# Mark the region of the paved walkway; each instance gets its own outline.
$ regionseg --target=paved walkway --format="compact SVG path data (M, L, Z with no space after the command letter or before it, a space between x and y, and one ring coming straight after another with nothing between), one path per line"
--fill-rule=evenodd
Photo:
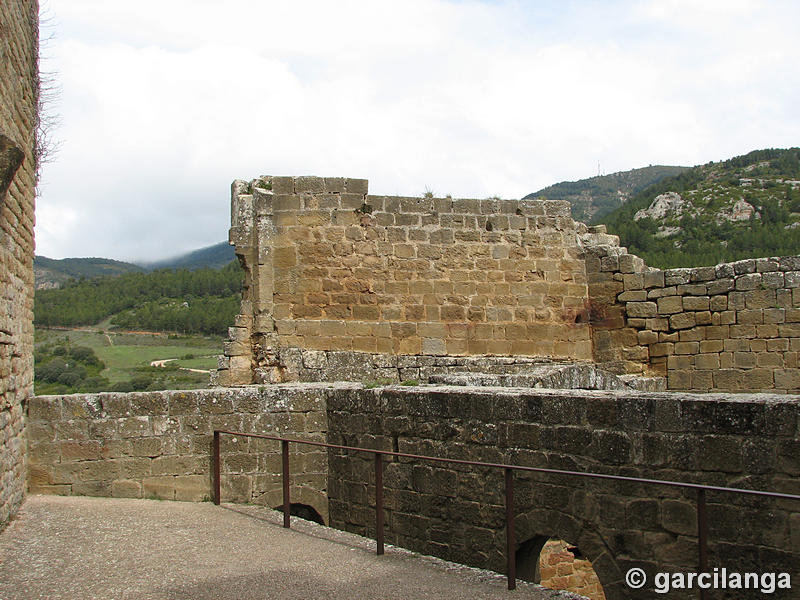
M0 535L0 600L60 599L286 599L309 600L414 599L481 600L485 599L534 600L577 598L520 582L517 591L507 591L505 577L448 563L389 547L383 558L375 555L373 541L296 519L290 531L281 527L281 514L260 507L159 501L76 497L29 496L16 519Z

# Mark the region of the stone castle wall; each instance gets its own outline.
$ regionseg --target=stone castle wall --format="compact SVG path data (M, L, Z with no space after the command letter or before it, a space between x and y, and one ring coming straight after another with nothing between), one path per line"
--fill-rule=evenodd
M213 428L224 428L416 454L683 481L800 494L800 423L796 399L778 395L742 395L400 386L369 388L353 383L258 385L227 389L35 397L30 404L30 486L31 492L155 498L200 501L211 497L210 455ZM633 565L649 573L697 569L695 494L666 487L637 485L536 474L515 474L517 544L541 541L528 555L536 557L547 539L564 539L592 563L608 600L629 598L620 577ZM502 473L496 470L386 458L384 476L387 541L417 551L503 572L505 541ZM708 493L711 565L733 569L792 573L799 578L800 506L795 502ZM292 502L311 506L332 526L374 536L373 455L292 445ZM278 506L281 502L279 443L222 436L222 500ZM636 598L660 597L643 590Z
M478 356L542 358L592 362L613 374L667 378L669 390L800 392L800 257L757 259L703 268L660 270L647 267L640 257L629 254L603 226L590 228L569 218L569 204L560 201L389 197L368 195L366 179L306 177L262 177L251 182L235 181L232 187L232 225L229 236L246 271L241 312L231 330L215 383L226 385L334 378L361 381L375 377L396 381L400 370L425 372L432 359ZM326 368L330 356L343 365Z
M612 246L597 246L587 250L587 266L590 294L592 298L595 351L599 361L622 372L643 371L667 377L668 390L721 391L798 393L800 385L800 257L750 259L709 267L660 270L646 267L641 259Z
M29 410L29 484L31 493L201 501L211 498L211 458L213 429L295 436L324 442L326 437L325 391L318 386L295 387L288 391L280 386L256 388L47 396L33 397ZM222 435L221 440L221 485L223 501L264 504L274 508L282 504L280 442ZM327 521L327 453L312 446L293 447L290 468L292 501L313 507Z
M778 395L700 395L672 393L397 386L372 388L350 383L294 384L224 389L34 397L30 405L30 486L31 492L176 499L199 502L211 496L210 456L213 429L223 428L415 454L673 480L800 494L800 421L796 399ZM695 494L670 488L520 473L515 475L517 544L540 540L531 557L551 538L565 540L592 563L608 600L627 598L621 575L633 565L655 573L697 569ZM384 474L387 542L463 563L505 571L503 474L496 470L386 458ZM800 506L795 502L708 493L711 565L730 569L788 572L799 578ZM312 506L331 526L374 536L374 468L372 455L291 445L292 502ZM281 504L279 443L222 436L222 500L277 506ZM659 597L643 592L635 598Z
M367 195L367 180L307 177L263 177L248 183L237 181L233 186L231 241L245 268L246 278L242 310L233 329L219 381L223 384L282 380L281 365L274 352L280 348L349 351L395 355L528 355L591 360L590 330L586 317L587 286L583 259L576 232L586 227L571 220L567 202L390 197Z
M616 474L800 494L800 424L796 399L778 395L737 395L513 389L393 388L335 391L328 399L329 440L333 443L468 460ZM667 487L618 483L561 476L515 474L516 544L538 541L533 557L548 539L561 539L577 547L599 576L606 598L660 598L651 588L633 593L623 582L624 573L633 566L644 569L651 583L655 573L697 571L696 493ZM500 470L399 459L387 459L384 476L387 542L457 562L505 571L504 476ZM800 503L709 492L710 565L730 570L792 573L793 582L800 576ZM374 496L372 456L336 452L330 459L329 502L332 526L374 536ZM697 591L674 590L669 598L697 598ZM761 598L760 592L736 590L735 598ZM529 570L518 562L518 574Z
M26 474L25 445L25 405L33 391L33 307L34 201L36 182L36 138L38 91L38 3L34 0L0 0L0 146L0 290L0 436L0 530L4 527L19 507L24 497Z

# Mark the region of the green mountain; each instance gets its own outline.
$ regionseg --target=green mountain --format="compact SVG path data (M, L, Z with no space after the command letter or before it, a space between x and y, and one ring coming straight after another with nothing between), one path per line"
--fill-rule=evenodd
M602 219L611 233L619 235L621 245L645 259L648 265L662 268L709 265L746 258L800 254L800 148L759 150L720 162L697 166L660 181L641 191L623 206Z
M203 268L221 268L235 260L235 255L234 248L226 242L220 242L220 243L193 251L179 256L150 263L139 263L143 268L149 271L160 269L186 269L193 270Z
M34 324L41 327L69 327L95 325L110 318L110 328L137 330L223 334L232 322L241 302L242 270L237 263L232 262L222 269L173 270L165 269L147 273L129 273L118 276L69 281L60 289L41 289L35 293Z
M220 269L235 260L234 248L225 241L217 244L171 258L148 263L135 264L104 258L76 258L52 259L42 256L34 256L35 289L61 288L67 281L74 279L88 279L105 276L116 276L128 273L147 272L162 269L185 269L194 270L207 268Z
M70 279L90 278L136 272L143 272L142 268L134 264L103 258L78 258L52 259L37 255L34 259L35 289L59 288Z
M598 222L604 216L621 206L631 198L649 186L668 177L674 176L688 169L688 167L652 165L651 166L575 181L561 182L547 187L528 195L523 199L544 198L555 200L569 200L572 208L572 217L576 220L588 223Z

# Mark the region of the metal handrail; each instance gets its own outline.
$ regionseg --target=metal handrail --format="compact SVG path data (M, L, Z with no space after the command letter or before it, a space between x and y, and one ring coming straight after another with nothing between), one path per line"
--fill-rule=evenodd
M504 469L505 478L506 543L508 590L516 589L516 579L513 471L520 471L572 476L693 489L697 491L698 552L700 572L708 571L707 549L708 539L708 527L705 495L706 491L735 493L800 501L800 495L758 490L706 485L693 483L547 468L446 458L343 445L264 434L249 433L226 430L214 430L213 443L213 463L214 503L219 505L221 500L220 434L281 441L282 455L283 527L290 528L289 459L289 444L293 443L373 454L375 463L376 511L376 532L377 554L384 555L383 474L383 456L479 467ZM703 600L707 597L707 590L701 588L700 595Z

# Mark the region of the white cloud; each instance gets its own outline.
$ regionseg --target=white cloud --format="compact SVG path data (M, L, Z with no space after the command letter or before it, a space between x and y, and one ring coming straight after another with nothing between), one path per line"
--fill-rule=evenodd
M368 177L372 193L421 194L427 186L442 194L517 197L560 180L593 176L598 160L605 173L652 164L697 164L763 147L797 145L800 125L795 109L800 81L793 62L799 45L791 29L799 13L793 4L742 2L559 3L410 1L406 2L232 2L173 0L130 3L71 0L51 4L58 25L53 64L62 79L63 148L58 161L46 169L37 230L39 253L57 256L98 254L118 258L156 258L220 241L226 236L229 181L264 174L308 174ZM72 210L73 220L58 217Z

